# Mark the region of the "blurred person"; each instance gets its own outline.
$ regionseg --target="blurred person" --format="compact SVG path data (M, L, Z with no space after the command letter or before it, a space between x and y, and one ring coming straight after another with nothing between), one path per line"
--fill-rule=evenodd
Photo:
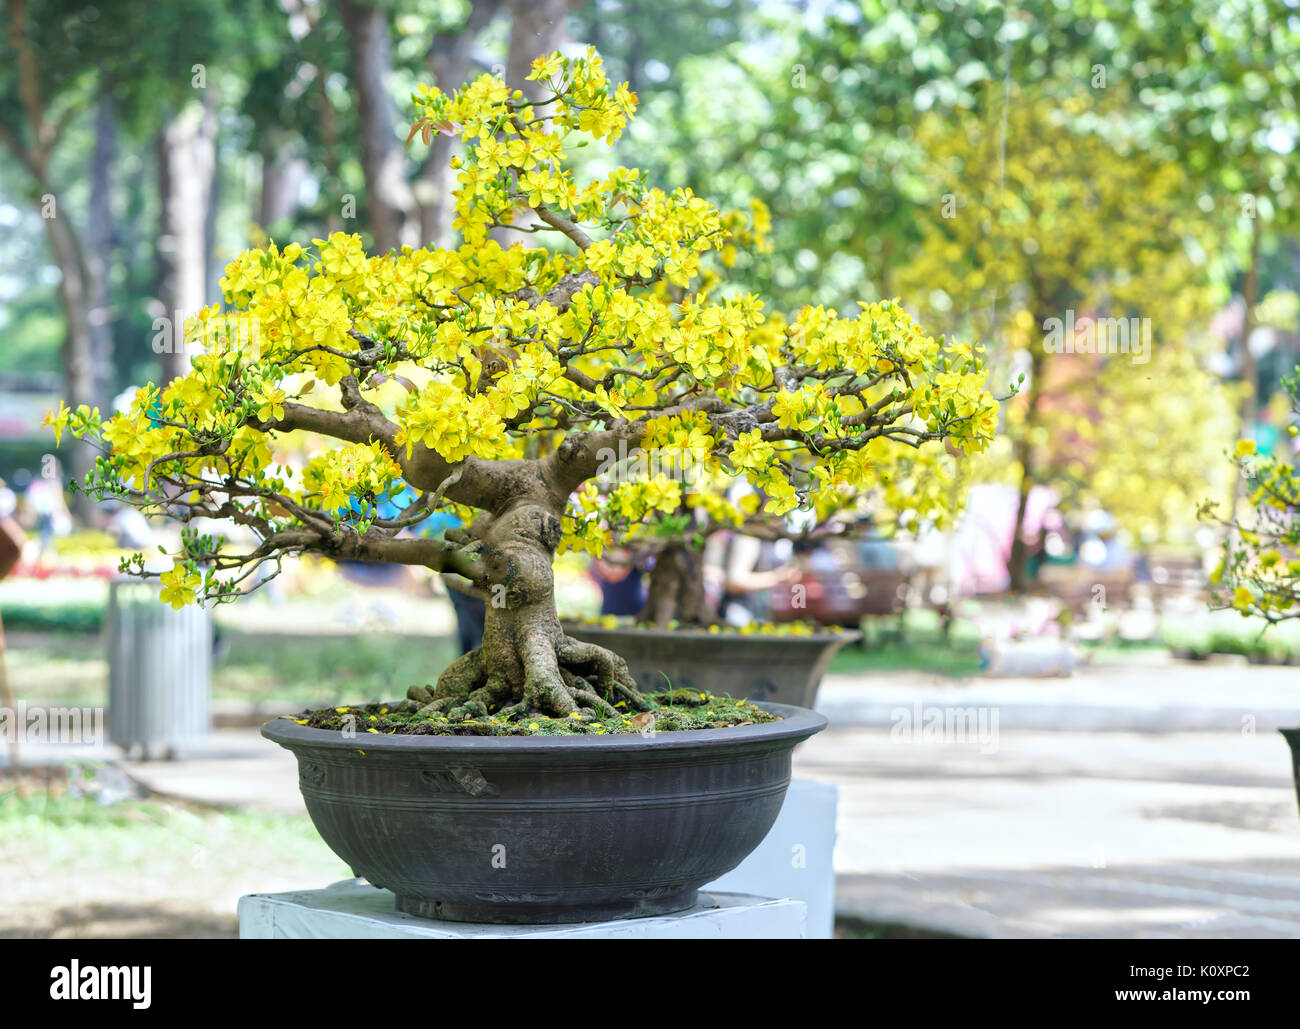
M438 576L446 590L456 621L458 642L462 656L481 647L484 632L486 612L486 600L481 596L467 592L461 586L458 577L445 575ZM463 524L459 518L447 512L436 512L419 523L415 532L422 537L437 537ZM404 501L415 498L413 492L409 498L404 497Z
M782 586L793 586L800 577L799 567L793 561L793 546L790 540L766 541L727 529L712 536L706 548L706 575L713 579L719 595L717 607L719 616L727 623L738 626L769 619L770 612L770 590ZM727 492L732 503L751 493L763 494L742 480Z
M154 545L154 534L148 520L137 507L114 500L107 500L96 506L96 510L102 530L113 538L115 545L124 550L137 551L151 550Z
M799 569L791 560L793 549L790 540L766 541L736 533L718 533L725 538L716 566L720 573L721 592L719 615L726 622L737 626L768 619L770 611L770 593L773 588L792 585L799 580Z
M602 593L601 614L622 617L638 617L645 606L647 598L642 571L631 552L621 547L611 551L611 560L596 557L590 562L588 573L600 588Z
M481 647L483 638L486 612L486 603L483 598L466 593L451 584L445 575L443 581L456 619L458 641L462 656Z
M62 485L62 468L56 459L51 465L48 475L44 474L33 477L24 492L24 501L34 517L40 556L44 556L52 547L54 539L68 534L72 527L72 519L64 497Z

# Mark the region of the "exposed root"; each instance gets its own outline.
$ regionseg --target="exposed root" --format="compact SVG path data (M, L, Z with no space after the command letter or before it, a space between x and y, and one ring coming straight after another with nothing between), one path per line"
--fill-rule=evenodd
M625 661L615 653L597 645L563 636L557 647L557 653L561 661L568 666L587 670L584 676L597 694L615 702L624 701L628 707L640 711L649 710L650 704L640 693Z
M444 714L452 720L493 715L510 718L541 717L566 717L573 713L605 719L624 712L649 710L650 704L638 690L624 660L604 648L561 635L555 643L547 633L530 633L516 656L524 671L524 684L512 687L505 677L489 670L490 659L477 649L453 662L442 674L433 692L424 687L412 687L408 694L424 714Z
M482 541L483 578L478 587L491 586L493 601L486 607L482 647L454 662L441 676L435 689L411 695L424 714L444 714L453 721L487 716L564 718L572 714L609 718L622 711L649 709L624 661L603 648L565 637L555 613L552 561L561 536L563 496L547 487L534 495L524 495L492 516L475 520L471 535Z

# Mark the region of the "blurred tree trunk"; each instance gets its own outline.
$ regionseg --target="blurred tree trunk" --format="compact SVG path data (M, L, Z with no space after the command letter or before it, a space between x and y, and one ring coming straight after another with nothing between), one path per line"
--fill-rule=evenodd
M216 258L217 217L220 207L221 183L221 163L219 151L220 141L217 134L216 108L214 103L211 109L213 114L212 157L207 189L203 228L204 234L204 285L205 303L221 300L220 280L224 272L224 266Z
M320 161L326 173L321 185L324 190L335 189L335 202L325 204L325 223L327 235L342 230L341 206L337 195L341 181L340 172L338 119L336 111L329 97L325 82L325 71L318 67L316 79L319 85L316 93L322 140Z
M567 38L566 24L569 5L568 0L510 0L510 10L512 21L506 72L506 84L522 90L530 100L541 99L545 89L541 83L525 81L533 60L539 56L562 48Z
M1251 222L1250 256L1243 283L1244 312L1241 345L1241 378L1245 386L1241 414L1242 424L1241 431L1243 436L1253 436L1254 424L1258 414L1258 375L1256 359L1250 348L1251 339L1258 325L1259 279L1261 232L1258 214Z
M39 82L39 58L28 42L27 24L28 14L26 0L8 0L5 7L8 17L8 41L14 55L22 128L13 129L0 122L0 138L30 176L31 198L42 217L52 255L60 273L59 292L66 325L63 355L66 403L71 407L97 404L92 331L89 313L91 290L83 251L63 200L52 181L51 160L54 146L58 142L61 122L47 119L47 103ZM88 444L72 441L67 448L69 476L80 483L93 468L94 452ZM79 490L70 502L74 512L84 519L94 504Z
M1024 526L1029 496L1036 482L1036 472L1032 465L1034 450L1033 436L1036 429L1042 390L1043 352L1037 347L1032 352L1026 416L1015 445L1015 452L1021 471L1011 549L1008 564L1011 591L1022 594L1029 588L1030 578L1028 565L1029 551L1024 536Z
M67 404L71 407L96 404L96 380L93 351L94 343L89 315L90 288L80 245L65 215L45 218L48 239L60 273L59 290L67 325L63 354L66 383ZM75 441L69 444L68 459L70 476L79 482L93 469L94 453L88 444ZM72 500L73 509L81 517L86 517L92 505L84 495L79 491Z
M292 152L290 135L282 131L276 131L268 136L260 149L261 167L261 183L258 212L258 224L267 232L278 222L293 218L298 208L299 191L309 172L307 161Z
M391 42L388 26L388 12L350 0L341 0L341 13L349 35L352 85L356 97L362 138L362 160L367 193L365 206L376 252L399 248L403 243L416 244L415 202L407 177L406 154L397 133L398 112L386 89L392 70Z
M1244 308L1240 348L1240 377L1244 388L1241 402L1239 434L1241 438L1254 438L1256 419L1258 415L1258 369L1254 355L1250 348L1251 338L1258 326L1259 276L1261 231L1257 212L1251 222L1250 255L1243 282L1242 292ZM1234 516L1245 489L1245 477L1239 473L1233 477L1229 511ZM1239 536L1235 524L1230 530L1230 537L1235 541Z
M116 119L111 98L105 97L98 104L95 119L95 144L90 172L91 187L87 228L87 264L89 299L88 321L90 325L93 392L102 411L107 413L116 384L113 372L113 322L111 268L115 249L112 203L117 157Z
M417 185L420 215L420 243L427 246L452 246L453 196L456 180L449 163L453 154L453 138L439 132L434 136ZM460 31L436 33L428 53L428 62L435 83L444 93L451 93L473 77L475 62L471 51L476 37L491 21L501 6L501 0L474 0L464 27Z
M567 37L566 24L569 4L567 0L509 0L510 15L512 20L505 79L507 85L520 89L529 100L542 99L546 88L542 83L526 80L533 60L540 56L562 48ZM494 229L491 235L503 247L520 244L531 247L533 236L510 229ZM515 214L515 224L529 225L528 219Z
M170 320L170 336L159 357L162 368L161 381L165 383L188 372L191 363L183 342L183 323L207 303L210 235L209 213L214 182L216 118L211 102L191 105L166 123L156 138L160 206L157 254L158 296L163 308L163 317Z

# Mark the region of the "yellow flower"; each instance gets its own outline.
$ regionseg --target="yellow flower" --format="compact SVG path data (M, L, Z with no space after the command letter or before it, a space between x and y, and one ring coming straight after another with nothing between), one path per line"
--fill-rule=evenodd
M56 447L60 444L63 431L67 428L72 411L61 400L57 411L48 411L45 416L42 423L52 428L55 439Z
M758 469L766 467L771 461L774 451L772 444L761 439L761 430L755 429L739 434L731 452L731 459L736 466L743 469Z
M537 57L532 63L527 79L531 81L543 81L554 78L563 69L563 58L558 50L550 54Z
M1255 441L1248 439L1242 439L1237 442L1235 450L1235 457L1240 458L1252 455L1256 453L1256 446Z
M264 421L278 420L284 418L284 409L283 405L286 398L284 391L275 387L270 387L255 394L255 400L257 404L257 417Z
M202 579L197 573L187 574L187 569L181 565L176 565L170 571L162 573L160 578L163 588L160 593L160 600L171 605L173 609L178 610L195 600L197 591Z

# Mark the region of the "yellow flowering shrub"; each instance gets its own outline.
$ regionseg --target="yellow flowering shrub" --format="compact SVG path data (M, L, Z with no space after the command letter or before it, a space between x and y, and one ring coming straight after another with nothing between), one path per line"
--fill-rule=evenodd
M1216 517L1216 506L1208 501L1201 510L1206 519L1218 521L1228 530L1219 564L1212 578L1217 604L1274 622L1300 617L1300 472L1296 465L1293 441L1300 433L1300 367L1285 384L1292 399L1295 414L1280 447L1286 455L1260 453L1254 439L1240 439L1229 456L1237 474L1249 485L1242 504L1246 512L1224 520Z

